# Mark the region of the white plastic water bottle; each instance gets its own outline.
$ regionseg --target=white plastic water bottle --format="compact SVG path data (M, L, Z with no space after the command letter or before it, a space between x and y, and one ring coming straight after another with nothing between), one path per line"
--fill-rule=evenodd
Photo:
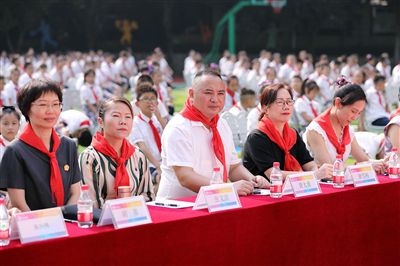
M344 178L345 174L344 167L343 156L341 155L336 155L336 159L333 165L333 187L336 188L343 188L344 186Z
M270 187L270 194L272 198L281 198L282 196L283 181L283 177L282 173L280 169L280 163L278 162L274 162L273 164L273 168L270 175L271 186Z
M88 228L92 227L93 223L93 203L90 197L89 192L89 186L87 185L82 185L81 188L81 192L80 197L78 201L77 207L78 209L77 214L78 226L82 228Z
M390 178L395 179L400 177L400 162L398 154L398 149L393 147L389 156L388 167L388 173Z
M215 167L214 169L213 167L213 172L212 176L210 180L210 185L216 184L220 184L223 183L223 179L221 173L220 174L220 169L219 167Z
M9 245L10 241L10 224L7 209L5 205L5 198L0 198L0 246L5 246Z

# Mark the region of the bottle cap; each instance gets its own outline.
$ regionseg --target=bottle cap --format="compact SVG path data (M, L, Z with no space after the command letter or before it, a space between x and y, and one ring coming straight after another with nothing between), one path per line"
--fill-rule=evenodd
M219 172L220 170L220 168L218 167L216 167L214 168L213 169L214 172Z
M280 163L278 162L274 162L273 165L273 167L278 167L279 168L280 167Z
M393 152L397 152L398 150L398 148L394 148L396 147L392 148L391 152L392 151Z
M82 185L81 188L82 191L85 191L89 190L89 186L87 185Z
M337 154L336 157L336 159L343 159L343 155Z

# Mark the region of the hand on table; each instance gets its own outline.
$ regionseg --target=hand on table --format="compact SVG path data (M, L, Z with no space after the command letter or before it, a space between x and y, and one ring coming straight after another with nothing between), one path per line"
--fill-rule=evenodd
M248 195L253 191L254 187L252 182L245 180L240 180L233 183L233 184L235 188L236 189L239 196L244 196Z
M334 165L325 163L319 169L315 171L315 174L318 180L322 179L323 178L332 178L333 170L333 166Z
M253 179L252 180L253 186L256 188L268 188L270 187L270 183L267 180L267 179L262 176L258 175L256 177L255 175Z

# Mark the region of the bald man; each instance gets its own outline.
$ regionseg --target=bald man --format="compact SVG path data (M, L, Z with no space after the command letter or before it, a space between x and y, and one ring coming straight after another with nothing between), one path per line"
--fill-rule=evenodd
M231 131L225 120L219 118L219 112L223 109L225 101L225 86L219 74L209 70L204 70L195 75L192 86L189 90L189 97L182 112L176 115L167 125L162 136L162 161L161 168L162 172L160 184L157 196L164 198L178 198L196 195L201 186L209 186L214 167L218 167L225 180L229 179L235 186L239 195L249 195L255 187L267 188L269 184L263 177L252 175L242 164L236 153Z

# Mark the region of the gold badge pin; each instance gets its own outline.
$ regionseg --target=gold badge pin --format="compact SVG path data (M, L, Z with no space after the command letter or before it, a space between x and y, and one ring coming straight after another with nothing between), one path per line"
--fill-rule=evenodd
M64 171L67 171L65 172L69 171L70 168L68 164L65 164L64 167Z

